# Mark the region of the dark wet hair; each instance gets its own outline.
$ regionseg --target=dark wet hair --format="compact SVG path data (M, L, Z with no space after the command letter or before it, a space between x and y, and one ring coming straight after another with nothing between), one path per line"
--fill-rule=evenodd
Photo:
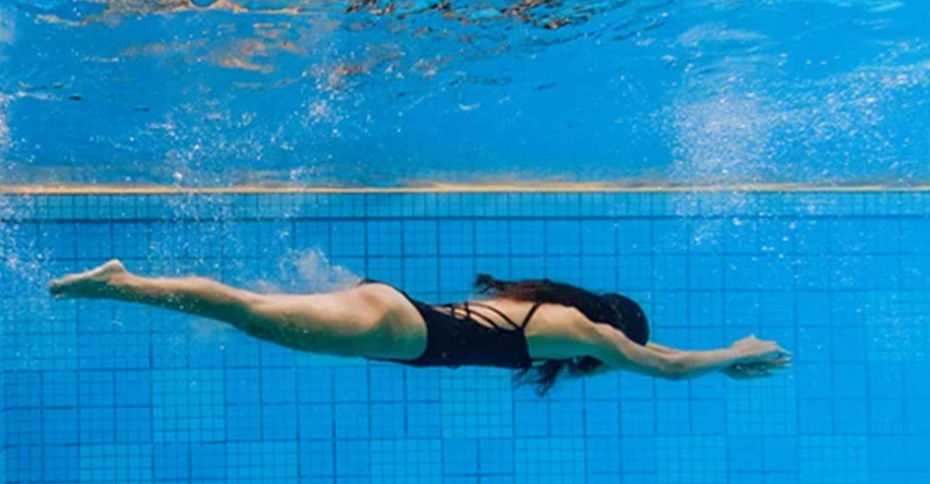
M597 294L579 287L546 279L536 280L507 281L499 280L488 274L478 274L474 286L477 293L489 296L519 301L550 303L574 307L594 323L608 324L620 331L629 339L640 345L645 345L649 339L649 326L644 312L636 302L622 295L613 293ZM562 375L573 377L591 374L603 366L603 362L591 357L580 357L571 359L552 360L521 370L515 377L515 383L534 385L537 393L544 396Z

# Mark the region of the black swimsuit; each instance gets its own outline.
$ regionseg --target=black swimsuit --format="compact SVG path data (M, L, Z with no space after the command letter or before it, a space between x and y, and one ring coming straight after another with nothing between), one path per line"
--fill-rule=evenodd
M529 354L524 329L541 303L534 304L525 317L522 324L518 324L497 308L480 302L467 302L434 306L413 299L403 291L395 288L409 300L425 320L427 336L426 348L422 355L413 360L387 360L417 367L434 366L443 366L455 368L462 365L523 369L532 366L533 362ZM493 312L504 320L510 327L501 327L482 310ZM380 282L366 279L361 284ZM485 324L479 323L476 318L481 319Z

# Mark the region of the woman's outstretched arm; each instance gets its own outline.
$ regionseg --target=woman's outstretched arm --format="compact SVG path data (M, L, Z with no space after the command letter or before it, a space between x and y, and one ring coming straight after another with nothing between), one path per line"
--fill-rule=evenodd
M654 351L664 354L670 354L679 353L681 350L667 346L658 344L653 342L648 342L646 347Z
M751 365L762 364L772 368L784 366L790 361L788 352L772 341L764 341L751 336L735 343L729 347L706 351L696 351L678 350L653 343L646 346L641 346L633 342L620 332L606 325L591 324L589 340L590 350L589 355L601 361L610 368L627 370L651 376L674 380L691 379L711 373L728 370L737 365ZM767 376L767 372L759 372L751 376Z
M735 380L740 380L771 376L774 375L774 370L790 367L791 362L790 358L782 358L766 362L736 363L721 370L724 374ZM679 353L683 350L651 342L645 345L650 349L663 354L670 355Z

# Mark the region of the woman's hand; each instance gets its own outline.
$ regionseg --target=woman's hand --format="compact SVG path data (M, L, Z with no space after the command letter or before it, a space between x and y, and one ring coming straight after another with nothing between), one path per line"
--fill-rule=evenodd
M734 343L731 347L738 355L737 362L724 369L723 373L734 379L748 379L772 376L776 370L787 368L791 363L791 353L783 348L777 342L761 340L752 335Z
M737 364L741 364L764 362L771 362L775 360L791 357L791 353L783 348L774 341L761 340L752 335L748 337L740 340L731 345L731 349L735 351L738 359Z
M737 380L743 380L757 378L761 378L773 376L776 370L789 368L791 364L791 359L786 357L772 360L766 362L744 363L737 363L726 368L722 372L731 378Z

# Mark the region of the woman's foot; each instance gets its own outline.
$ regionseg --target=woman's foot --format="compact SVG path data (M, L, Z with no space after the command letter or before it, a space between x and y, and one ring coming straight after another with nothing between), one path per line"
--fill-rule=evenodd
M70 275L54 280L49 284L48 288L51 295L57 299L86 298L96 298L105 297L117 290L117 284L129 274L119 260L113 259L98 267L85 272Z

